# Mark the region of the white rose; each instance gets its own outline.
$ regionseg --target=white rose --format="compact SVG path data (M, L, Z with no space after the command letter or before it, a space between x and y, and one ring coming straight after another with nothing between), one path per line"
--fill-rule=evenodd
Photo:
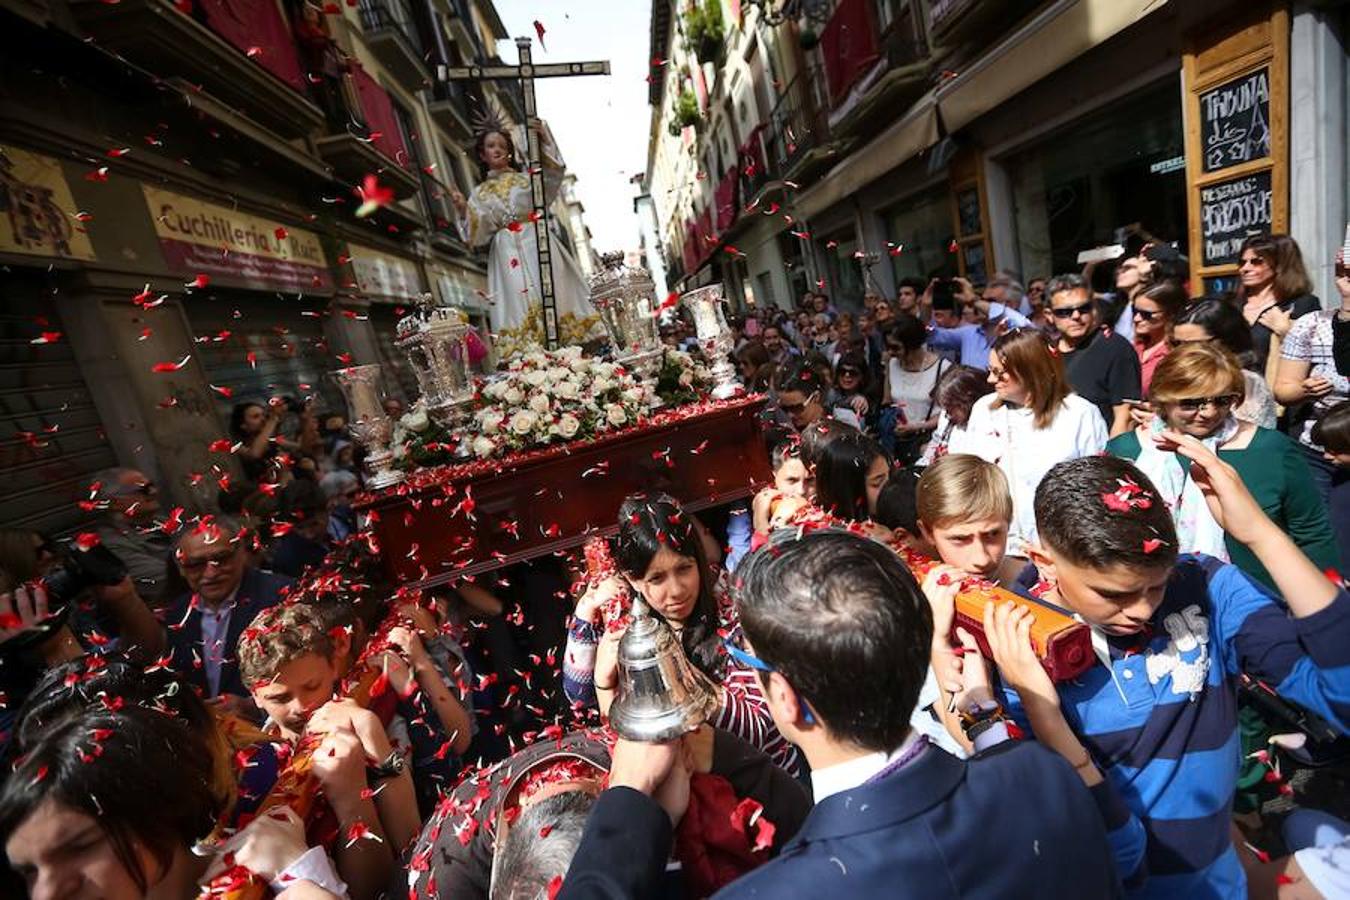
M502 398L509 406L517 406L523 401L524 397L520 390L514 386L510 386L504 393Z
M578 395L579 391L579 386L575 381L569 380L564 380L554 385L554 392L557 397L567 400L575 399Z
M624 424L628 421L628 416L623 406L616 404L609 404L606 408L606 418L609 423L616 426Z
M496 446L494 442L488 438L483 436L477 436L472 443L472 451L479 457L489 457L495 450Z
M597 394L610 390L614 387L614 382L606 377L597 376L592 383L593 392Z
M691 385L693 381L693 374L687 370L685 370L679 375L678 380L679 385L683 387L687 387Z
M578 433L581 423L576 417L570 414L563 414L556 424L558 433L565 439L571 439Z
M506 388L506 383L499 380L488 383L482 390L482 394L489 399L500 399Z
M569 369L564 367L552 367L547 371L548 381L555 384L562 381L568 377L571 373Z
M401 417L399 424L408 431L419 433L426 430L430 424L429 418L425 410L420 408L416 408Z
M528 385L532 387L538 387L545 383L550 377L548 370L540 369L524 372L521 379Z
M482 430L489 434L494 434L498 432L504 420L504 414L498 410L494 409L489 409L480 414L479 421Z
M533 411L540 414L547 413L550 408L550 401L547 393L534 393L529 399L528 408Z
M629 387L622 392L622 397L629 402L638 403L642 401L644 395L641 387Z
M510 420L510 427L513 432L518 435L524 435L529 433L538 423L538 418L537 414L529 410L520 410L513 415Z

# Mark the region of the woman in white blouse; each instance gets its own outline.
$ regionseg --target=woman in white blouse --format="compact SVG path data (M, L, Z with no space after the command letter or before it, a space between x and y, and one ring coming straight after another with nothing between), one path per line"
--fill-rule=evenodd
M953 438L950 453L972 453L999 466L1007 477L1014 502L1008 547L1011 555L1026 556L1025 544L1036 539L1033 500L1039 482L1056 463L1103 452L1109 435L1097 407L1072 392L1061 360L1037 329L1019 329L1000 336L992 346L989 356L988 379L995 391L975 403L965 432Z

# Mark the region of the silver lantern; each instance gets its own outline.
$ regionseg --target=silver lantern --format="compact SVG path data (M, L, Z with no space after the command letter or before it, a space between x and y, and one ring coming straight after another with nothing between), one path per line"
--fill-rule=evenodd
M394 424L382 408L384 396L380 386L380 366L376 363L340 369L331 373L346 399L350 417L349 431L365 450L365 466L367 470L366 486L376 491L403 481L404 473L390 468L394 455L389 447Z
M730 360L730 355L734 348L734 339L726 322L723 310L723 289L719 283L689 291L682 295L681 302L694 320L696 338L709 366L714 385L710 395L718 399L726 399L743 392L743 387L738 383L736 370Z
M471 327L462 311L451 307L423 307L398 321L396 329L395 345L407 354L419 386L421 402L431 417L441 424L451 427L465 420L472 405L473 386L467 340Z
M602 266L591 278L589 284L591 305L596 309L610 340L615 362L642 378L655 378L659 369L662 352L655 316L654 283L645 268L626 265L622 252L602 255Z
M634 596L632 608L632 621L619 643L616 695L609 711L610 725L624 739L645 742L660 742L675 739L701 726L717 710L718 696L709 679L689 663L678 638L668 624L652 615L641 596Z

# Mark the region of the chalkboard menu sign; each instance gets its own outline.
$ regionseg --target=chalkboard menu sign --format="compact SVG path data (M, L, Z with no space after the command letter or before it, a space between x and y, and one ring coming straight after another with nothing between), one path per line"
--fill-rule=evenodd
M1272 232L1273 212L1272 172L1268 169L1248 176L1218 182L1200 189L1200 232L1204 267L1236 264L1239 246L1251 233Z
M1271 156L1270 103L1271 92L1269 67L1264 67L1227 82L1200 94L1199 99L1203 172L1208 173Z

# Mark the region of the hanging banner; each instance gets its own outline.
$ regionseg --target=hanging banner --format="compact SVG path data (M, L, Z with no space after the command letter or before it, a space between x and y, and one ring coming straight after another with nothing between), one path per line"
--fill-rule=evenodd
M329 264L318 237L312 232L143 184L143 190L167 267L190 278L200 274L235 282L252 289L305 292L333 290Z
M82 224L77 217L78 212L59 160L0 143L0 252L54 258L64 258L91 261L97 258Z
M348 243L348 253L352 276L351 281L360 295L374 299L385 299L399 301L417 301L423 296L421 279L416 265L413 261L381 252L366 246ZM344 288L351 286L344 283Z

